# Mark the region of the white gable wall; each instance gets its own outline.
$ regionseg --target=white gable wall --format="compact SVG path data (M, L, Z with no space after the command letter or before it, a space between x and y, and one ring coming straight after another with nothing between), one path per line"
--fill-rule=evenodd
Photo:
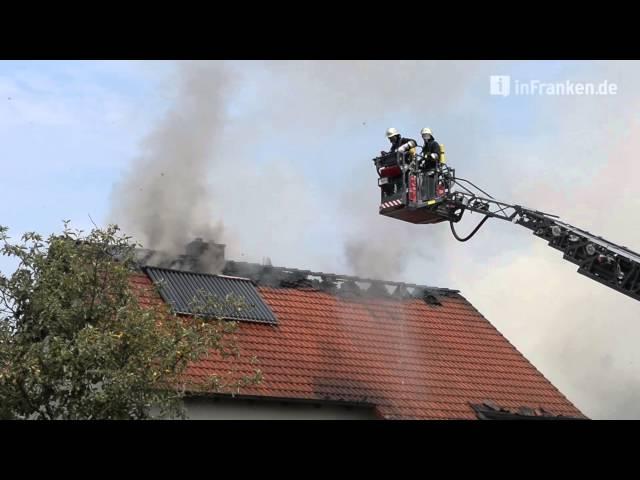
M185 408L189 419L198 420L368 420L377 419L372 407L349 407L338 405L284 402L265 400L248 400L236 398L225 399L215 398L192 398L185 400Z

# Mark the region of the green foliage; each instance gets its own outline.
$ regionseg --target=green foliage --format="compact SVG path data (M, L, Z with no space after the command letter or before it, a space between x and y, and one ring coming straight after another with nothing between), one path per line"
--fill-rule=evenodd
M184 416L181 400L188 391L200 389L238 392L240 387L260 382L260 370L239 377L232 367L225 375L201 380L199 384L188 384L184 374L190 362L200 360L210 355L239 356L232 339L237 323L198 316L186 318L174 315L166 306L158 302L142 303L131 281L135 265L135 245L114 226L103 229L95 228L89 233L71 230L65 221L63 233L45 238L35 233L24 234L18 244L11 243L6 228L0 227L0 253L18 260L18 268L9 276L0 273L0 418L67 419L140 419ZM206 312L216 299L206 299L200 307Z

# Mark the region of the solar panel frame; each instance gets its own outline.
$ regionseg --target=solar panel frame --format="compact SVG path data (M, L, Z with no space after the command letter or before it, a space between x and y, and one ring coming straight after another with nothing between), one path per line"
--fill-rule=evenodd
M199 314L226 319L269 324L277 324L277 320L272 310L264 301L251 280L243 278L192 272L153 267L145 267L144 271L155 284L159 286L159 292L164 301L171 306L175 313L190 315ZM198 312L194 311L193 304L194 300L204 300L201 291L221 301L234 297L240 299L247 305L239 312L228 306L225 308L212 311Z

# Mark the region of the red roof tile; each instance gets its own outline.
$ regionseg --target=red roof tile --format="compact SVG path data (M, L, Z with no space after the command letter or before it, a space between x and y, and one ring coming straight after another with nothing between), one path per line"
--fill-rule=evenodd
M513 409L524 406L543 409L556 415L585 417L459 293L441 297L442 306L431 306L418 299L400 300L376 298L341 298L322 291L259 287L259 291L278 319L277 326L240 322L236 336L241 358L236 368L249 374L255 366L248 362L255 355L264 378L260 385L243 389L241 394L291 399L346 401L372 403L380 417L394 419L477 419L471 405L490 400L503 407ZM230 361L213 356L191 366L186 374L194 381L228 370ZM142 289L140 295L145 302L161 301L151 288L151 282L145 275L136 275L134 281Z

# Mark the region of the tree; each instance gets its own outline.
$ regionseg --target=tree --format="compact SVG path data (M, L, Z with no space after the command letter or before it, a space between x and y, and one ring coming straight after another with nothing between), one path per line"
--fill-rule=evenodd
M174 315L165 304L149 305L140 303L140 295L130 281L135 267L135 245L113 225L103 229L96 227L89 233L71 229L66 221L61 235L51 235L46 239L35 233L25 233L18 244L11 243L6 228L0 226L0 254L16 259L19 265L9 277L0 272L0 418L35 419L141 419L169 417L184 418L182 399L191 388L213 389L236 392L244 386L261 381L259 369L250 375L239 376L234 373L209 378L205 384L191 385L186 383L184 374L188 364L210 355L239 356L233 337L237 323L199 315L187 317ZM203 312L210 311L215 299L208 298L200 304Z

